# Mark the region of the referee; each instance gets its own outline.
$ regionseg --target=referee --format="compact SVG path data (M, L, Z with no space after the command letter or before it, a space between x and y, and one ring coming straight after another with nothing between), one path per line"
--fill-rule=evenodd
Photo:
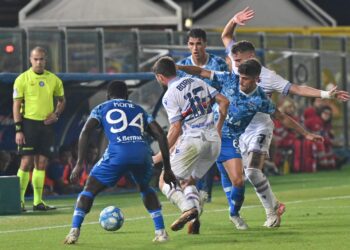
M14 84L13 97L13 111L16 133L15 141L18 146L18 151L21 156L21 163L17 175L20 179L20 190L22 211L26 211L25 208L24 197L29 181L29 173L34 166L32 177L33 193L34 193L33 208L34 211L46 211L56 208L48 205L42 200L42 195L44 183L46 166L48 165L48 157L54 146L54 129L53 124L57 122L61 113L63 112L65 105L64 91L62 81L54 74L45 70L46 60L46 50L40 47L35 47L31 52L30 57L31 67L26 71L17 77ZM54 101L56 101L56 108L54 108Z

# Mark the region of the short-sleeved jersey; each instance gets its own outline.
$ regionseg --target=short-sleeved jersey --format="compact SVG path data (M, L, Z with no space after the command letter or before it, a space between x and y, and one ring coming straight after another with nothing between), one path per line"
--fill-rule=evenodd
M56 75L46 70L45 70L43 74L37 74L30 68L16 78L13 89L13 99L24 99L24 107L22 111L24 118L41 121L46 119L47 115L54 111L54 97L64 96L64 90L62 82Z
M211 102L218 93L216 89L210 86L203 81L197 78L190 78L186 77L184 78L175 78L169 82L167 91L164 95L162 101L163 105L167 112L169 121L171 123L178 121L182 121L183 134L195 135L206 129L215 129L214 118Z
M260 81L257 84L270 98L273 92L277 92L285 96L288 95L291 86L290 82L279 75L276 72L266 68L266 67L262 66L260 77ZM245 131L256 131L258 134L260 130L266 130L268 127L272 132L273 128L273 123L269 115L262 113L257 113ZM231 49L235 42L236 41L231 41L226 48L226 52L230 57L232 61L233 68L233 72L238 75L238 70L233 60L231 53Z
M275 106L259 86L250 94L246 94L239 89L239 77L233 73L227 72L213 72L212 78L221 83L221 93L227 97L230 103L227 116L223 126L222 133L222 138L229 138L238 139L248 126L255 115L259 112L266 113L269 117L269 114L273 114L275 111ZM215 116L218 114L215 112Z
M119 145L131 144L138 146L142 145L144 146L148 145L144 139L144 131L153 120L151 116L145 112L143 108L127 100L121 99L114 99L105 102L97 106L92 110L89 118L93 118L98 120L103 129L105 134L109 141L109 145L107 151L112 154L115 153L115 149L120 149Z
M208 70L221 71L228 71L228 68L226 62L221 57L211 54L207 53L207 62L202 66L200 67ZM219 90L219 85L220 84L215 81L210 80L206 78L202 78L198 76L194 76L187 74L183 71L177 71L177 76L180 77L194 77L202 79L204 81L213 87ZM194 62L191 55L177 62L178 65L182 65L197 66Z

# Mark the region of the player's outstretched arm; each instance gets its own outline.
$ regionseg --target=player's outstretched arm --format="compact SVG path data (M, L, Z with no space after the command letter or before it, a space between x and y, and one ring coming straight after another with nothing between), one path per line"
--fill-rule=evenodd
M180 70L186 72L188 74L192 75L201 76L201 77L210 79L211 77L212 71L204 69L200 67L196 66L190 66L180 65L176 65L177 70Z
M292 85L289 91L292 95L293 94L306 97L322 98L326 99L335 98L340 101L347 101L350 99L350 95L349 92L340 90L337 89L337 86L333 87L330 91L325 91L317 89L305 85L301 85L293 84Z
M229 101L225 96L221 94L217 94L215 97L215 101L218 103L219 107L219 118L217 122L217 129L220 136L221 138L221 133L224 122L226 118L227 114L228 107L230 102Z
M225 47L225 48L230 44L233 39L234 41L234 32L237 25L245 25L245 23L254 17L255 12L248 7L245 8L245 9L235 14L228 22L224 28L224 29L221 36L222 41Z
M287 127L288 128L295 130L298 133L303 136L307 139L313 141L324 141L324 139L322 136L315 134L311 133L306 130L299 124L295 121L289 116L281 112L277 109L276 110L274 114L272 114L273 118L275 118L281 121L283 125Z
M80 134L78 144L78 157L77 162L71 174L70 179L72 182L76 182L79 178L81 172L83 168L83 163L86 158L87 151L89 139L91 134L99 125L99 121L93 118L89 118L86 122Z

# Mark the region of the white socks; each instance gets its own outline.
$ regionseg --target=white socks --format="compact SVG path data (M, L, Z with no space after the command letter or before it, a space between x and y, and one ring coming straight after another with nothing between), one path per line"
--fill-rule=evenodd
M245 173L248 179L254 187L257 195L266 211L266 213L270 213L275 210L274 209L277 203L277 200L273 193L270 185L268 180L261 170L256 168L245 168Z
M164 183L163 187L161 189L162 193L175 205L183 212L184 212L194 207L195 205L196 204L192 201L194 200L188 200L183 192L180 187L173 188L171 189L169 184Z

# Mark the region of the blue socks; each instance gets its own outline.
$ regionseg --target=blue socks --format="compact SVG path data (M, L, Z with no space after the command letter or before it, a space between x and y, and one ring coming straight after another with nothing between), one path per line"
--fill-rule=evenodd
M221 180L222 186L224 191L229 205L230 211L230 216L239 216L239 212L243 203L244 199L245 187L237 187L233 186L225 169L222 163L221 163L216 162L221 175Z

